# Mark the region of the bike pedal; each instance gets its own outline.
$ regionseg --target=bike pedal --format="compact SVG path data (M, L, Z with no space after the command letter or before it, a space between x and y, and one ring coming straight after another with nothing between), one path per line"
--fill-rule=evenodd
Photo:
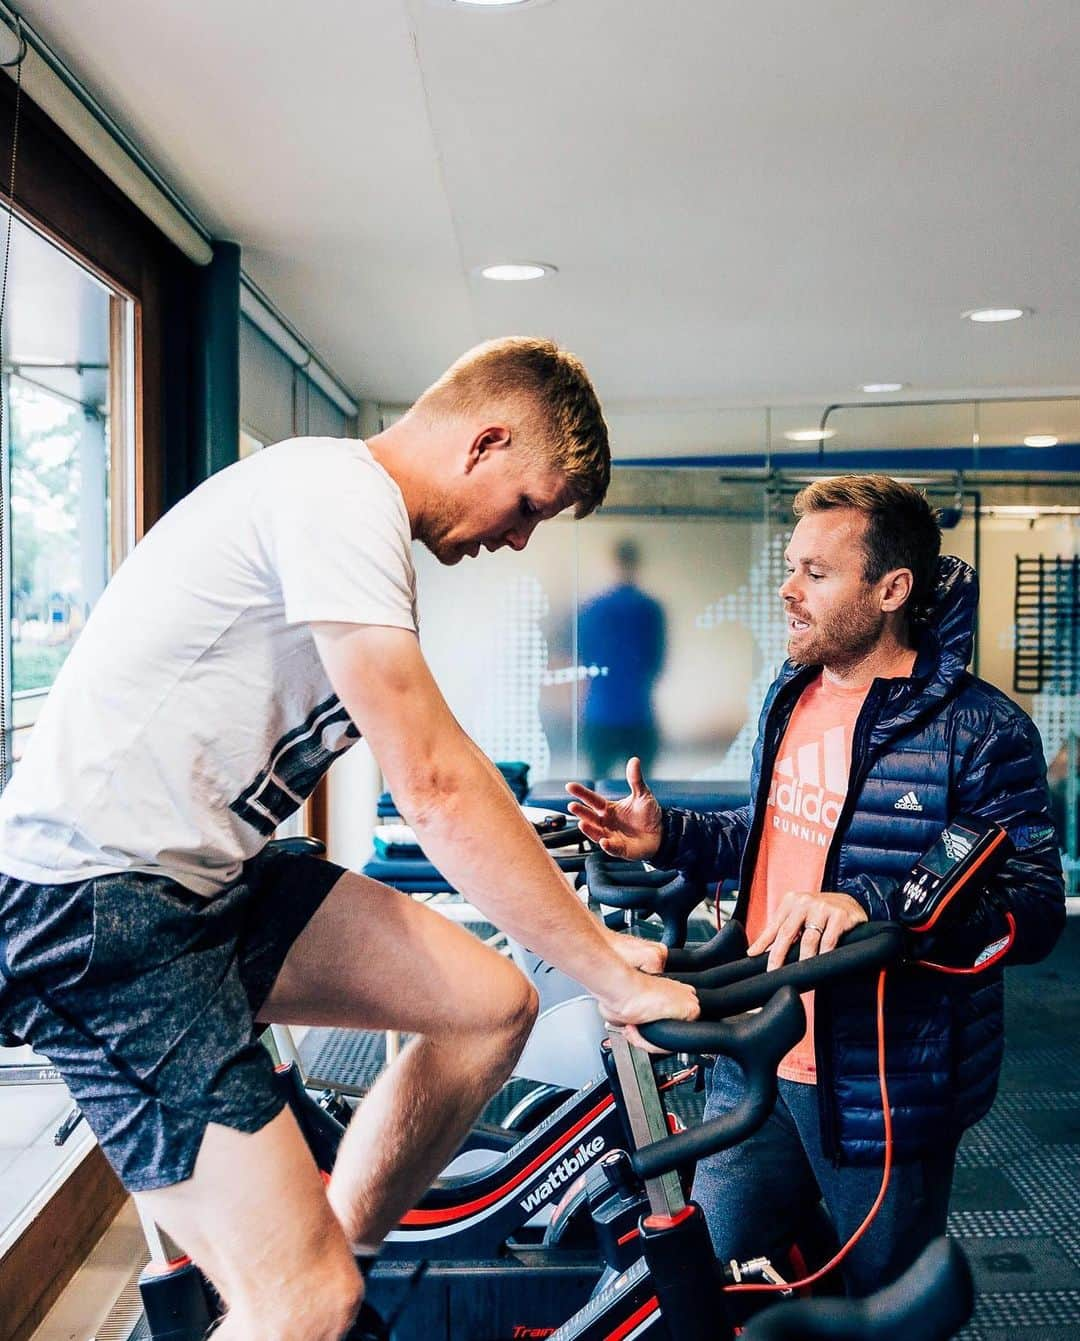
M793 1293L792 1288L767 1257L758 1257L742 1263L732 1260L724 1268L724 1273L731 1281L737 1284L747 1282L755 1279L763 1283L780 1287L776 1292L782 1297L788 1297Z

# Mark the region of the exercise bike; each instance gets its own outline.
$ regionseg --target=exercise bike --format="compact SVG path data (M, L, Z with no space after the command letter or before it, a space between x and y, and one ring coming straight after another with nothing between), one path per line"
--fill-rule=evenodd
M557 1199L574 1175L592 1166L604 1152L626 1146L630 1134L609 1058L599 1078L571 1095L554 1113L479 1170L440 1180L389 1236L370 1280L370 1297L392 1313L395 1301L385 1299L384 1281L393 1293L402 1282L424 1310L447 1313L447 1292L456 1298L449 1312L468 1310L456 1335L473 1338L494 1313L509 1316L507 1336L517 1327L552 1329L570 1310L589 1299L606 1264L595 1249L570 1248L568 1226L588 1217L588 1204L566 1211L542 1241L516 1238L538 1209ZM153 1260L140 1281L151 1341L198 1341L215 1315L217 1304L194 1266L151 1225L144 1225ZM320 1169L331 1170L344 1124L307 1092L297 1066L287 1063L276 1070L278 1080ZM717 942L714 952L729 958L745 952L743 930L734 924ZM689 1079L694 1072L686 1068L657 1082L664 1091ZM631 1228L640 1208L626 1202L620 1221ZM418 1264L423 1263L424 1280L417 1292L412 1287Z
M599 1188L604 1207L593 1206L599 1238L610 1251L613 1244L638 1259L619 1272L625 1261L609 1256L610 1273L595 1298L555 1335L562 1341L591 1341L653 1332L657 1337L688 1338L735 1334L726 1294L782 1291L791 1288L767 1257L718 1266L700 1211L686 1203L677 1170L746 1136L753 1128L742 1105L733 1113L690 1132L669 1136L650 1060L613 1035L611 1053L631 1139L628 1153L611 1152L602 1157L601 1170L609 1185ZM903 891L902 925L874 922L855 929L835 951L765 974L767 955L730 962L720 950L733 928L726 928L708 945L673 955L676 970L689 963L696 972L676 974L697 988L705 1019L766 1007L760 1018L777 1009L775 995L780 989L807 991L851 975L880 971L904 955L930 969L943 968L922 958L923 935L934 928L947 906L1001 846L1004 835L996 826L956 820L914 869ZM470 1293L478 1290L478 1271L459 1267L418 1295L415 1306L406 1301L396 1341L411 1341L435 1327L449 1338L544 1335L548 1322L541 1316L522 1321L501 1315L491 1278L481 1290L482 1311L472 1314ZM641 1029L649 1041L677 1052L730 1052L743 1067L749 1059L737 1052L735 1035L723 1047L724 1031L668 1022ZM638 1208L643 1191L650 1204L633 1229L604 1234L604 1215L613 1208L624 1217ZM1009 935L986 949L970 972L989 969L1006 954L1015 928L1010 925ZM702 1323L702 1304L715 1293L726 1334ZM879 1063L884 1113L888 1114L883 1043ZM763 1121L776 1095L773 1075L771 1096L759 1120ZM889 1122L886 1116L886 1150L892 1150ZM890 1160L887 1156L881 1195L887 1183ZM393 1270L387 1262L378 1268L388 1277ZM825 1272L817 1271L806 1284L818 1280Z
M631 1187L643 1182L650 1208L638 1223L641 1258L602 1289L589 1305L553 1334L552 1341L596 1341L645 1336L680 1341L728 1341L736 1335L731 1296L790 1292L792 1284L781 1279L769 1260L717 1263L701 1210L685 1200L673 1173L684 1159L697 1159L733 1143L723 1124L735 1124L747 1098L733 1111L680 1136L664 1137L662 1117L651 1070L625 1041L612 1038L635 1138L633 1151L610 1161L615 1179ZM899 923L870 923L854 928L834 950L766 972L767 955L707 968L691 978L702 1005L702 1018L762 1008L760 1019L773 1012L779 1020L782 995L812 990L852 973L878 972L878 1070L885 1130L885 1159L881 1189L856 1236L829 1265L834 1266L872 1219L886 1192L891 1164L891 1117L887 1090L884 1027L886 968L904 957L927 971L983 973L1003 961L1016 936L1013 914L1004 912L1005 934L986 945L970 966L936 963L926 957L927 940L978 873L982 879L1007 852L1007 837L999 826L966 816L953 819L914 867L899 890ZM855 1301L751 1324L745 1334L752 1337L876 1335L899 1338L911 1317L905 1305L913 1279L910 1275L873 1303ZM948 1337L971 1315L971 1280L957 1251L941 1245L920 1336ZM679 1051L716 1051L715 1026L669 1021L640 1026L643 1037L654 1044ZM796 1284L812 1284L820 1272Z
M528 1337L550 1335L554 1324L536 1313L520 1311L547 1308L556 1293L562 1306L561 1316L573 1307L572 1288L585 1288L590 1274L574 1276L574 1264L563 1255L549 1270L534 1260L530 1277L521 1261L498 1263L497 1273L477 1288L478 1272L486 1265L461 1261L444 1263L443 1277L432 1271L418 1289L416 1262L380 1264L372 1275L372 1299L381 1278L383 1285L404 1287L403 1297L389 1300L389 1311L402 1312L397 1338L428 1334L434 1322L440 1335L455 1337ZM691 1324L680 1321L669 1327L663 1306L673 1320L689 1307L688 1319L696 1317L703 1282L718 1279L700 1213L685 1205L677 1178L667 1177L667 1206L642 1217L636 1231L625 1238L637 1238L641 1257L558 1332L560 1338L638 1335L645 1326L661 1328L655 1336L705 1335L685 1329ZM703 990L702 1002L725 1013L758 1008L785 984L806 991L843 974L862 970L897 954L903 941L902 929L884 923L858 929L850 943L815 959L762 976L766 956L730 964L705 964L715 946L684 952L701 971L694 984L727 980L720 993ZM743 1138L755 1125L749 1122L744 1106L700 1129L673 1137L659 1135L665 1127L655 1123L650 1130L628 1111L627 1125L638 1128L627 1144L635 1154L605 1157L611 1195L633 1204L638 1192L628 1171L652 1198L650 1182L663 1185L664 1177L699 1156ZM762 1101L760 1087L750 1110L758 1126L767 1116L775 1097L775 1065L803 1030L801 1010L795 1000L796 1019L788 1015L788 1034L752 1037L761 1045L755 1054L769 1060L768 1088ZM651 1039L662 1046L682 1049L701 1041L678 1033L695 1025L648 1026ZM687 1261L700 1272L697 1289L689 1293L694 1302L681 1304L663 1275L670 1267L677 1281L685 1275ZM637 1075L636 1089L641 1090L641 1074L625 1059L621 1066L613 1040L613 1071L633 1094L624 1077ZM735 1264L740 1279L736 1289L775 1289L781 1283L767 1279L760 1284L746 1282L747 1269L760 1264ZM753 1024L744 1028L779 1028L780 1006L774 1001ZM202 1334L195 1332L160 1332L162 1338L187 1341ZM710 1034L708 1051L725 1051ZM643 1130L651 1138L643 1150L638 1148ZM781 1048L775 1055L765 1050L769 1041ZM656 1273L657 1285L650 1294L650 1272ZM655 1080L646 1059L647 1070L655 1091ZM876 949L881 961L866 957ZM629 1316L618 1312L632 1304ZM654 1119L661 1106L656 1095ZM676 1033L663 1036L664 1027ZM734 1121L742 1113L743 1126Z
M637 1261L611 1281L587 1305L553 1334L553 1341L587 1341L643 1335L681 1341L726 1341L735 1335L735 1317L727 1296L731 1291L784 1291L790 1287L765 1256L725 1265L716 1261L702 1211L685 1198L677 1170L742 1140L766 1119L776 1098L775 1065L805 1030L805 1014L797 993L896 962L906 943L901 927L880 923L856 929L837 950L765 973L766 955L728 965L730 984L719 988L697 987L703 1018L693 1022L657 1022L639 1028L646 1041L681 1052L720 1055L736 1060L748 1083L737 1108L681 1135L667 1135L653 1073L645 1054L617 1035L611 1041L635 1138L633 1148L609 1159L605 1172L630 1193L643 1185L649 1206L638 1222ZM770 1029L768 1054L763 1053L758 1031ZM717 970L685 977L696 984ZM733 1021L730 1017L754 1009L760 1014Z
M904 944L904 932L890 923L856 929L849 942L831 953L764 974L765 955L729 965L727 987L701 990L705 1019L695 1023L667 1022L643 1027L652 1043L684 1051L704 1051L732 1056L747 1077L747 1091L737 1109L695 1130L669 1135L650 1058L614 1034L610 1051L632 1135L625 1147L604 1152L601 1165L611 1197L633 1208L638 1224L629 1233L637 1260L607 1284L558 1331L551 1330L595 1286L595 1271L582 1275L568 1254L498 1263L490 1270L474 1262L441 1263L418 1280L422 1264L410 1261L381 1260L369 1278L369 1300L380 1312L397 1315L394 1341L433 1333L449 1338L521 1338L553 1334L560 1341L586 1341L643 1335L687 1339L735 1335L718 1330L716 1320L735 1274L744 1288L755 1271L769 1284L768 1262L737 1263L727 1273L715 1262L701 1212L686 1203L677 1170L703 1156L745 1138L765 1120L776 1098L776 1065L805 1029L805 1018L796 993L895 960ZM212 1314L199 1318L187 1328L160 1325L152 1300L146 1302L154 1341L196 1341ZM319 1109L317 1119L303 1128L323 1168L331 1164L335 1132ZM192 1267L174 1264L170 1276L191 1279ZM727 1015L761 1007L757 1015L732 1022ZM641 1213L641 1192L649 1201Z

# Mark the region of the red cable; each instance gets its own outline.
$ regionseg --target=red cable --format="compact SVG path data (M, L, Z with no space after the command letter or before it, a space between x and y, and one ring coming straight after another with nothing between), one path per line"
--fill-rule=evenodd
M887 1191L891 1173L893 1148L892 1121L887 1089L884 1020L884 1004L886 969L879 972L877 992L878 1074L884 1117L885 1150L882 1182L875 1200L863 1221L849 1240L828 1263L810 1275L800 1280L784 1284L762 1283L731 1284L723 1287L725 1292L786 1292L803 1289L815 1283L830 1272L845 1259L855 1245L863 1236L879 1210Z
M982 963L969 967L948 966L925 960L917 960L917 966L952 975L972 975L984 972L1002 960L1011 950L1016 938L1016 922L1011 912L1006 912L1005 916L1009 929L1008 937L1002 947Z
M890 1179L893 1153L892 1120L887 1090L884 1023L884 1001L886 972L883 968L879 974L877 992L878 1072L884 1118L885 1146L882 1182L875 1201L863 1221L850 1239L829 1262L812 1274L800 1280L785 1284L757 1283L730 1284L724 1287L725 1292L771 1292L800 1290L817 1282L844 1260L869 1227L883 1202ZM972 975L984 972L998 963L1009 953L1016 939L1016 922L1011 912L1005 912L1009 932L1005 943L982 963L969 967L955 967L922 960L916 962L920 967L953 975Z

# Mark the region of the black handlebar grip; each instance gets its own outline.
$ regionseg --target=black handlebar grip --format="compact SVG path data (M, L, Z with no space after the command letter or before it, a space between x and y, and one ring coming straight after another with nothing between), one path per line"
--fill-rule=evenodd
M785 965L771 972L765 972L766 955L743 961L751 975L724 986L703 988L698 986L698 979L693 980L704 1016L715 1018L739 1014L763 1005L780 987L791 986L800 992L814 990L836 979L883 967L898 960L904 949L906 938L903 928L895 923L871 923L867 932L847 940L833 950ZM726 969L737 970L741 965L728 965Z
M746 956L747 941L744 927L738 921L730 920L708 941L692 947L671 949L667 957L665 976L695 975L686 979L694 985L699 984L709 986L722 984L702 981L701 971L738 961L743 962Z
M687 971L669 973L677 980L687 982L696 989L725 987L735 982L757 976L766 971L768 951L751 957L737 958L731 955L724 959L717 955L715 964L699 963L697 967ZM863 940L877 936L883 926L892 926L897 924L878 922L867 922L859 925L841 937L839 944L843 946L857 943ZM789 952L784 964L792 964L798 962L801 943L796 939ZM701 948L705 952L717 942L715 937Z
M661 942L669 948L682 946L685 941L690 913L704 895L703 886L692 882L679 871L646 870L642 863L631 863L615 860L602 853L590 853L586 861L586 874L590 897L597 903L619 909L659 915L663 927Z
M707 1051L729 1057L739 1065L746 1082L740 1101L732 1110L704 1124L642 1147L631 1155L632 1166L641 1178L655 1177L738 1143L758 1129L775 1106L777 1090L776 1070L783 1057L802 1037L806 1027L805 1010L793 988L780 989L759 1014L735 1021L660 1021L638 1026L639 1032L650 1042L673 1050Z
M590 894L594 900L607 906L628 909L653 910L655 892L677 877L676 871L646 870L643 864L614 861L601 852L592 852L587 857L586 870Z
M974 1292L970 1268L958 1245L941 1237L930 1244L911 1267L893 1284L863 1300L838 1300L826 1299L781 1303L758 1316L742 1332L743 1341L909 1341L943 1341L954 1336L972 1315Z

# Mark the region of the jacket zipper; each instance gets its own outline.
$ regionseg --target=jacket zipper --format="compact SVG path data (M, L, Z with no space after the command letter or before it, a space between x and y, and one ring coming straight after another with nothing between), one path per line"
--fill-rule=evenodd
M822 880L822 888L827 890L834 881L842 840L855 808L858 793L869 771L869 723L876 715L883 697L887 694L886 681L874 680L856 720L852 743L852 761L845 798L827 855ZM832 1009L827 995L822 1001L825 1010L815 1009L814 1034L814 1048L817 1065L817 1094L823 1155L830 1159L834 1167L840 1167L840 1153L833 1067L832 1032Z
M766 807L762 804L763 792L767 793L782 737L798 699L812 676L809 669L791 677L777 692L764 727L765 743L759 773L757 791L753 799L754 819L743 850L739 876L739 893L732 917L745 925L754 865L756 861L763 827Z

